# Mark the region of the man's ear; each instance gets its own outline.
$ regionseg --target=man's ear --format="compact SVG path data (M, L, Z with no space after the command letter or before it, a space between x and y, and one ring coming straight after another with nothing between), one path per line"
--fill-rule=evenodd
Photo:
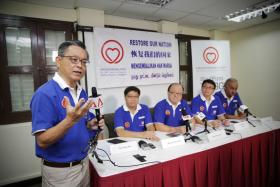
M60 65L61 61L62 61L62 57L61 56L57 56L55 60L57 66L59 69Z

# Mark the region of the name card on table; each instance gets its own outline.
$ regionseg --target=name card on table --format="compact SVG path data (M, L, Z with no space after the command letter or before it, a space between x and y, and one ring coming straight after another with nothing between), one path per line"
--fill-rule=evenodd
M107 153L111 155L116 154L118 154L132 151L136 151L138 150L138 146L137 141L127 141L125 142L114 144L108 142L104 143L104 148L107 152Z
M235 130L236 131L240 131L245 129L249 127L249 125L247 121L243 121L245 122L241 122L239 123L233 124L233 126Z
M185 144L185 141L183 136L181 135L173 137L162 139L160 141L161 145L163 149L166 148L172 147Z
M207 137L210 143L211 142L222 138L226 138L226 134L224 130L216 130L218 131L214 131L212 132L207 134Z

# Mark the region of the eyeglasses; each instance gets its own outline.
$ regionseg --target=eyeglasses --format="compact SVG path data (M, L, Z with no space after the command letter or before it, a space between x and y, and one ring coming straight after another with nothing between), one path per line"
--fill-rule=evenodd
M183 93L170 92L169 90L169 92L171 95L182 96Z
M60 57L65 57L69 58L71 63L75 65L79 64L80 61L82 65L86 65L89 64L89 60L87 59L79 59L78 57L74 56L62 56Z
M140 97L138 96L133 96L127 95L126 97L129 99L138 99Z
M214 90L214 87L208 86L202 86L203 89L209 89Z

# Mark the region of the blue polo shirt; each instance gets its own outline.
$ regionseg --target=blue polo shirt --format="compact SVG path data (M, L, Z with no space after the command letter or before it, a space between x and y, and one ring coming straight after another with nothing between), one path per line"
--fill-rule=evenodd
M164 99L157 103L154 108L154 122L155 124L158 123L166 125L173 127L177 127L184 123L183 122L181 110L184 107L188 115L192 116L192 114L191 110L189 106L185 100L181 100L177 105L178 106L173 107L170 101L167 100L169 99Z
M191 105L192 110L193 114L197 114L197 113L201 112L205 114L207 120L213 120L217 119L218 116L226 114L225 113L224 109L222 106L221 102L218 97L212 96L211 99L210 103L207 103L207 102L204 96L200 94L194 98L193 99Z
M137 132L141 132L145 131L147 126L152 125L153 125L153 123L149 108L145 105L141 104L138 104L137 107L137 111L134 115L130 113L127 106L125 105L124 105L120 107L115 111L114 118L114 127L115 129L119 128L123 128L126 130Z
M69 91L69 88L62 89L57 82L52 79L43 85L37 90L33 96L31 101L30 106L32 113L32 134L42 131L46 131L48 129L53 127L60 122L66 117L66 110L63 106L63 100L64 96L68 97L72 106L75 106L74 101ZM44 149L43 149L36 144L35 147L37 156L46 160L53 162L61 162L59 163L71 162L81 160L87 156L87 150L85 150L91 137L95 135L95 132L90 130L86 127L87 121L92 119L94 116L93 114L89 114L83 117L66 132L64 136L55 143ZM79 99L84 98L85 100L89 99L85 91L81 90Z
M236 112L238 109L242 104L242 102L240 98L238 93L235 94L232 98L228 99L226 95L224 90L222 90L218 92L215 94L218 98L219 96L220 101L222 102L222 106L223 106L226 113L227 114L232 115L236 114Z

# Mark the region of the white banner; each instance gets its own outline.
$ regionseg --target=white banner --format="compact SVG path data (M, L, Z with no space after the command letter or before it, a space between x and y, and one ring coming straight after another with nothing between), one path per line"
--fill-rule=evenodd
M230 63L230 54L229 41L202 40L191 40L192 57L193 77L193 97L200 93L203 80L208 79L212 79L216 84L216 90L223 88L224 81L231 76Z
M99 88L120 87L132 85L142 85L159 84L175 82L179 81L178 43L174 35L158 33L127 30L103 28L95 28L93 36L93 59L96 66L96 73L97 87Z

